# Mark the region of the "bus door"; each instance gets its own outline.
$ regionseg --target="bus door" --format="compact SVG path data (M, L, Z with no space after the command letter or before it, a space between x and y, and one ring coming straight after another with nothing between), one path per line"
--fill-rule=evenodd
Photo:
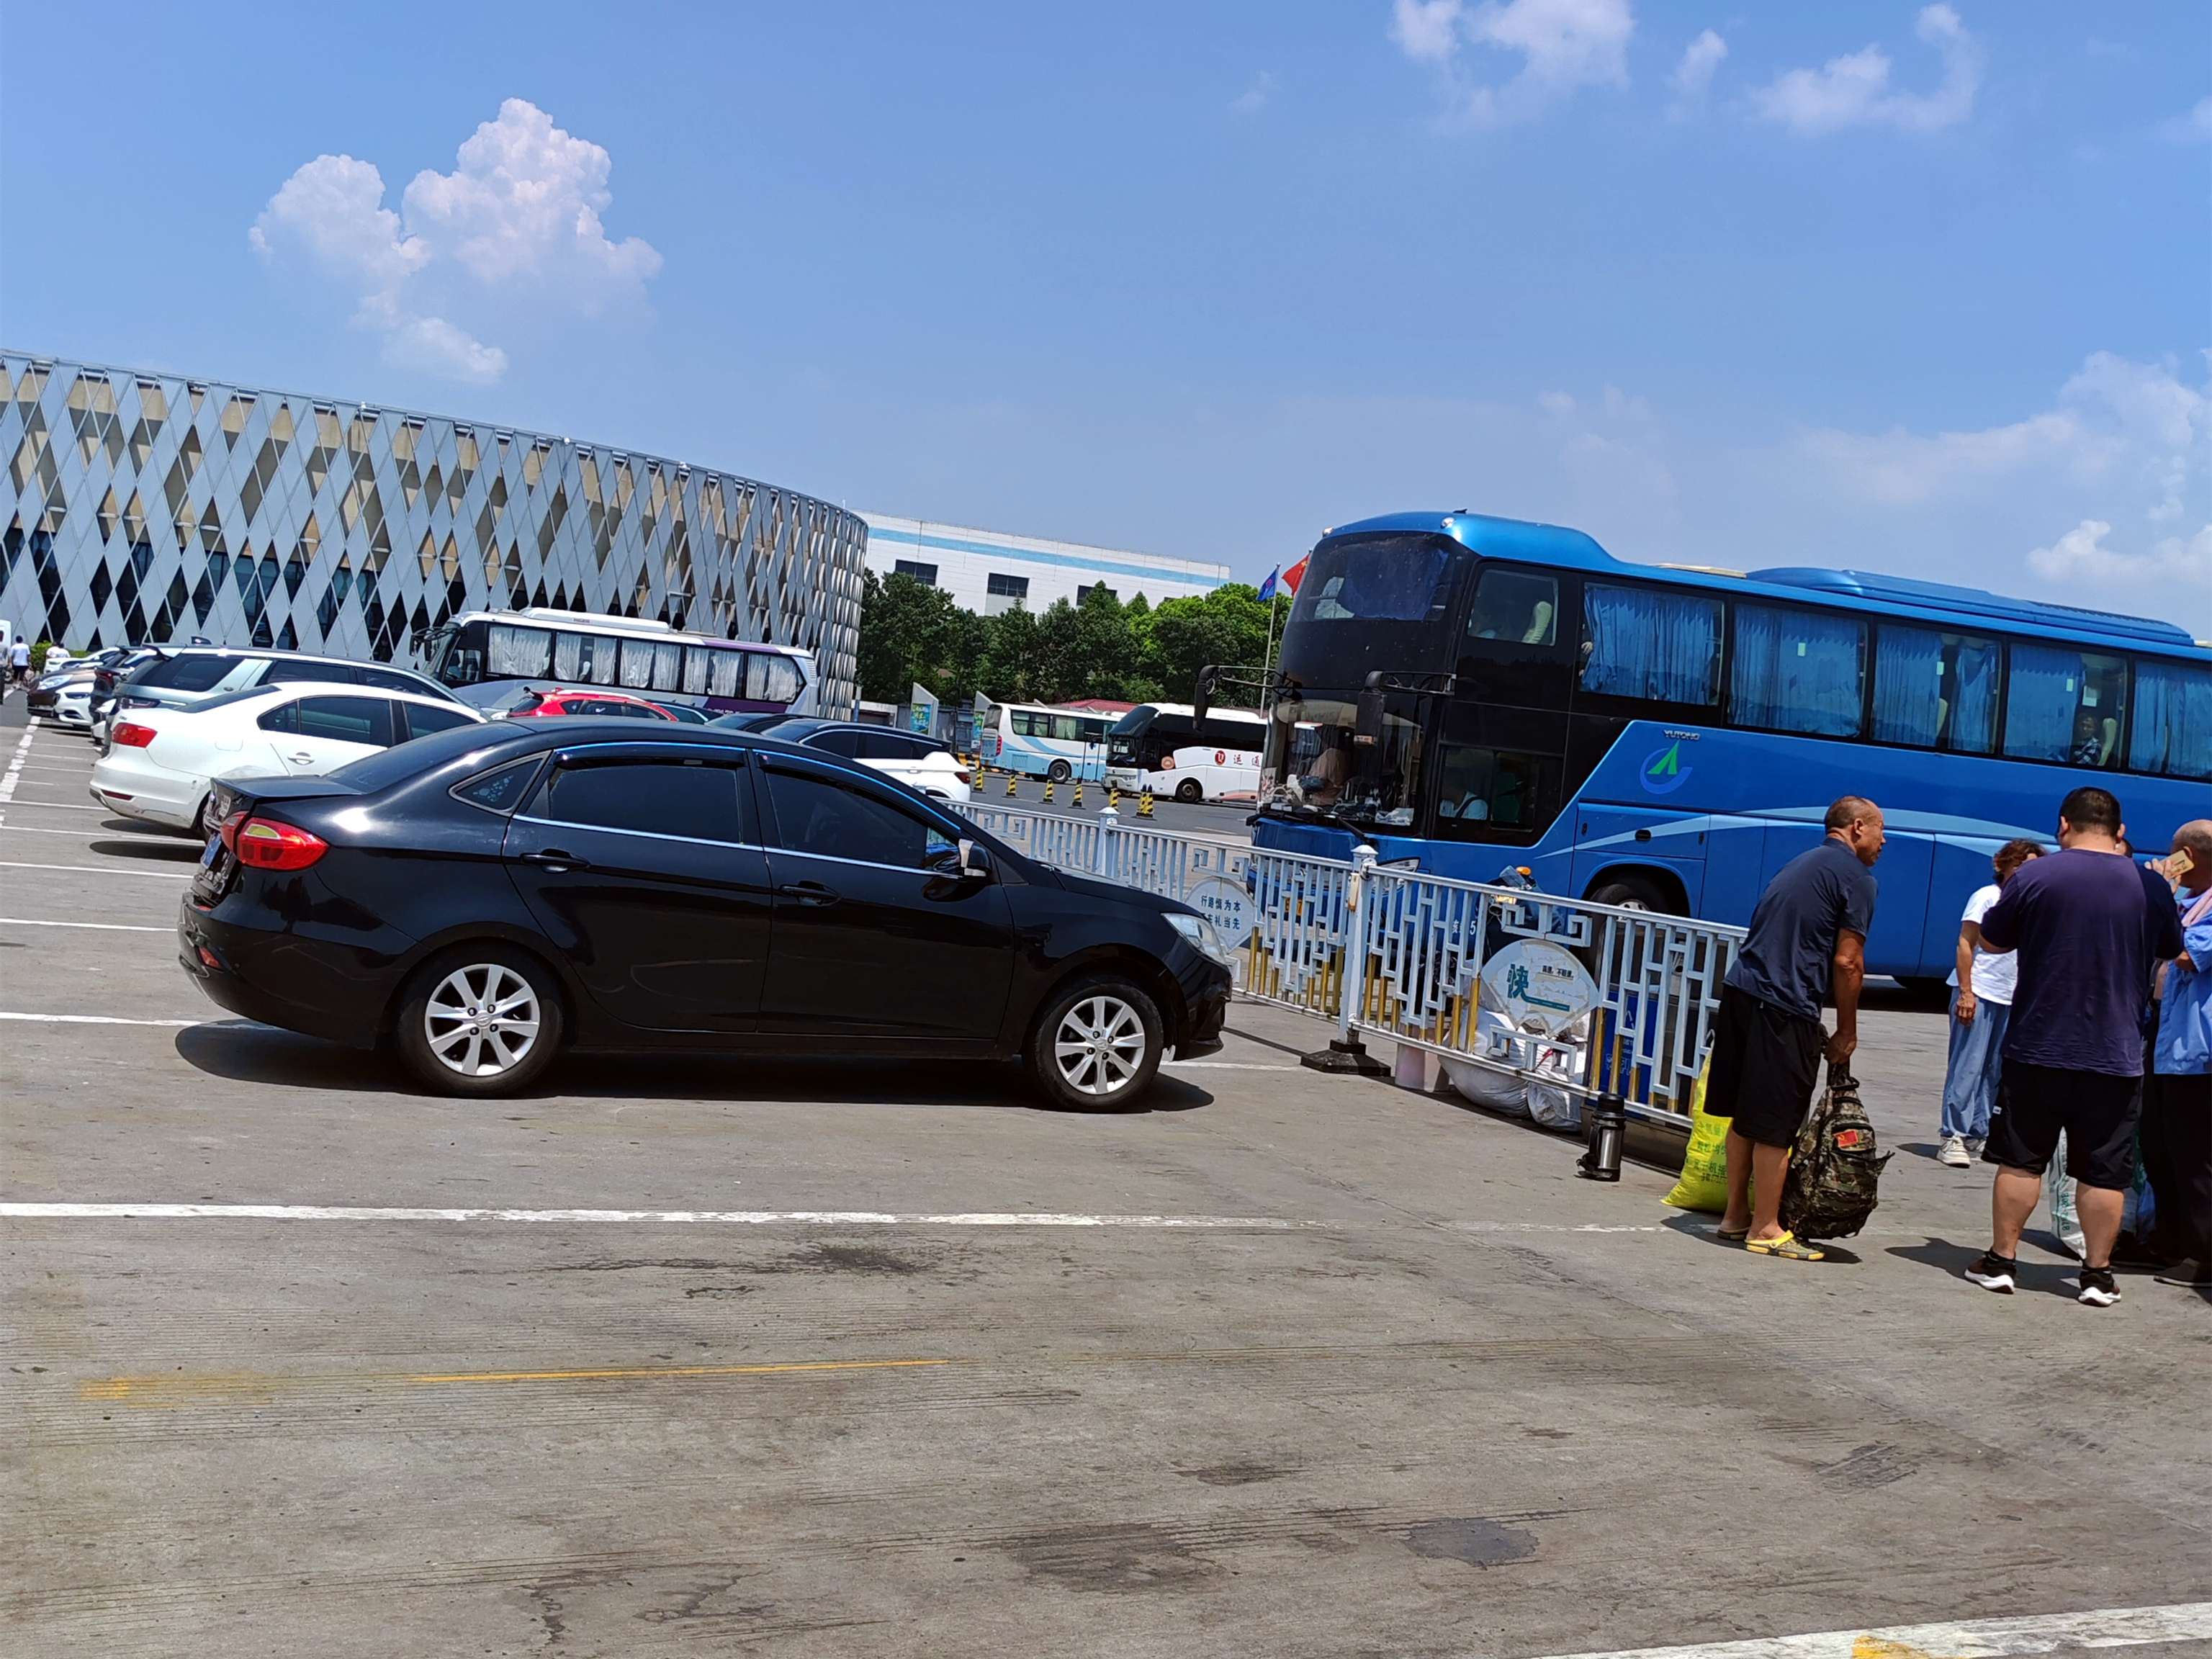
M1568 728L1568 704L1578 610L1574 583L1553 570L1486 562L1480 569L1455 665L1458 680L1443 716L1441 748L1431 774L1437 781L1435 834L1441 838L1490 841L1516 847L1532 846L1557 815L1563 799Z

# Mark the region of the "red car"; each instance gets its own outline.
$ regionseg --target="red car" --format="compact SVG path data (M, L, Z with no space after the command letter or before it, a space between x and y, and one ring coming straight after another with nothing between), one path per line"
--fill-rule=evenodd
M507 717L607 716L639 718L678 723L678 718L664 708L645 699L604 688L581 688L527 691L520 702L506 711Z

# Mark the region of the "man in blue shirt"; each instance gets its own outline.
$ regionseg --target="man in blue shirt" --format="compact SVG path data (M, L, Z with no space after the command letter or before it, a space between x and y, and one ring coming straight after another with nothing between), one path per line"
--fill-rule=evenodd
M2156 963L2180 954L2183 939L2175 905L2165 881L2121 854L2117 844L2124 829L2118 801L2109 791L2091 785L2068 793L2059 810L2059 853L2033 861L2015 874L1981 924L1985 942L2016 952L2019 980L2004 1045L2002 1081L1983 1159L1998 1166L1993 1184L1991 1247L1965 1270L1966 1277L1993 1291L2009 1293L2015 1285L2017 1239L2041 1192L2041 1180L2063 1132L2085 1242L2077 1299L2100 1308L2120 1300L2109 1266L2133 1171L2144 1053L2142 1022Z
M1838 1064L1853 1052L1865 945L1878 890L1870 870L1885 844L1883 815L1872 801L1847 795L1830 806L1823 842L1785 866L1767 886L1753 911L1748 934L1725 979L1716 1024L1705 1108L1708 1115L1733 1119L1727 1141L1729 1196L1719 1234L1755 1253L1805 1261L1820 1261L1825 1254L1780 1228L1778 1211L1789 1156L1807 1115L1822 1057ZM1821 1006L1832 996L1838 1018L1832 1038L1821 1024Z
M2212 818L2185 823L2173 836L2172 854L2160 866L2175 889L2184 933L2181 955L2160 968L2152 1072L2146 1083L2141 1138L2144 1164L2156 1200L2151 1249L2175 1264L2160 1279L2212 1292Z

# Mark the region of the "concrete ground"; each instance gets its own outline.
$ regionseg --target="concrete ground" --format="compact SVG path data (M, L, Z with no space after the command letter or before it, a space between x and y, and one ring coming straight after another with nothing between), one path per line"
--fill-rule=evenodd
M87 745L45 730L21 747L20 695L0 714L0 1201L356 1207L357 1218L0 1218L0 1650L27 1655L1538 1655L2212 1599L2212 1306L2141 1277L2110 1311L2078 1306L2063 1261L2033 1239L2022 1294L1993 1297L1957 1277L1986 1238L1987 1180L1932 1163L1942 1017L1875 1009L1857 1067L1894 1159L1874 1226L1816 1267L1751 1258L1660 1201L1670 1178L1632 1166L1615 1188L1574 1179L1575 1144L1443 1099L1296 1068L1327 1030L1298 1017L1240 1005L1224 1053L1170 1072L1143 1112L1101 1119L1042 1111L1004 1067L595 1060L564 1065L538 1097L474 1104L416 1095L383 1061L225 1018L175 968L171 925L195 848L111 819L86 799ZM595 1218L410 1219L376 1211L595 1210ZM720 1212L688 1223L605 1212Z

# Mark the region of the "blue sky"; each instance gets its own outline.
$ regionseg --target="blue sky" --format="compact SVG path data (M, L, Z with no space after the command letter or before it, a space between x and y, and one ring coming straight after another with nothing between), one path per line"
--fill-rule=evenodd
M1704 6L1615 0L1408 0L1247 6L989 7L9 8L0 23L10 88L0 117L0 337L14 347L450 412L683 457L889 513L1221 560L1255 580L1332 523L1422 505L1574 523L1626 558L1887 569L2166 616L2212 635L2212 13L2200 3Z

